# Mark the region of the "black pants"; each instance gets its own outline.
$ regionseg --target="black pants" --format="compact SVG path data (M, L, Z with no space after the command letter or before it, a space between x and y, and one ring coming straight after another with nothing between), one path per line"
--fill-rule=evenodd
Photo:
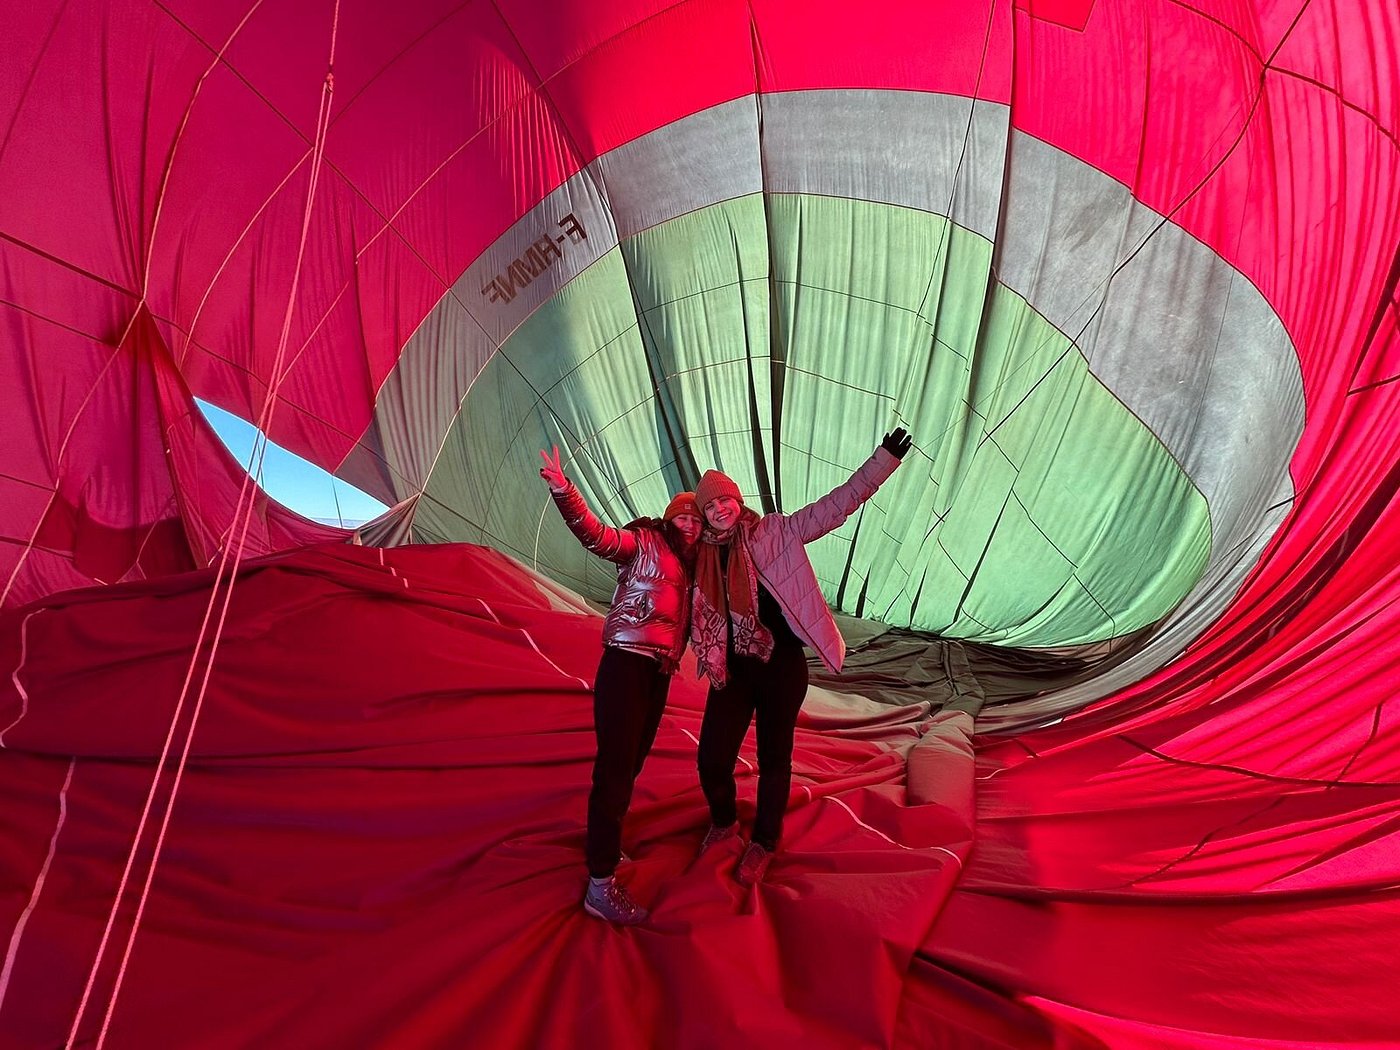
M808 669L804 651L800 645L779 645L765 664L756 658L730 654L728 665L728 682L723 689L710 688L704 713L698 751L699 776L714 824L727 826L737 819L734 767L750 722L755 720L759 771L756 818L751 840L772 850L777 846L788 801L791 778L791 763L796 720L807 691Z
M600 879L614 873L621 851L622 823L630 803L633 786L654 741L667 698L672 675L665 673L655 658L606 646L596 674L594 693L594 723L597 746L588 805L585 851L589 875Z

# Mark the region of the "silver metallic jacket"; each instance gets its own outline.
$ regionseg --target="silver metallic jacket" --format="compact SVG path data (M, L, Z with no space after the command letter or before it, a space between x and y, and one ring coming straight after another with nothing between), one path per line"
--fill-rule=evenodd
M689 626L691 573L665 539L659 519L639 519L620 529L604 525L591 511L572 481L563 492L551 493L566 524L587 550L618 565L618 582L603 627L603 644L656 658L667 672L674 671L685 648Z

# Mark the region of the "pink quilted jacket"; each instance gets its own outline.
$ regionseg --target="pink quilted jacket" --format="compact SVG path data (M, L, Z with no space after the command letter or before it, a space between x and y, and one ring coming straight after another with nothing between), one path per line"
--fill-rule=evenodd
M788 621L798 636L815 650L827 668L839 672L845 653L845 643L826 603L803 545L836 529L895 472L901 461L881 446L847 481L826 495L790 514L771 513L745 526L754 566L763 585L780 604Z

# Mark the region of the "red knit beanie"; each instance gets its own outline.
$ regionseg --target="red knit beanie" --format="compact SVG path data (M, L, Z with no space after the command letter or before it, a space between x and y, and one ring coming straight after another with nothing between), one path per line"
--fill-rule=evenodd
M682 514L690 514L701 518L700 511L696 502L695 494L687 491L676 494L667 506L663 515L663 520L668 521Z
M742 505L743 499L738 486L729 476L717 470L711 469L703 474L695 490L695 502L702 511L709 502L721 496L731 496Z

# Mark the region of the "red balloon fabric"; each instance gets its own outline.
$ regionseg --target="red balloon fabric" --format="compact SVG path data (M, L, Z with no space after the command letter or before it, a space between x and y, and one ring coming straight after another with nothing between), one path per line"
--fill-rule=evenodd
M29 4L16 17L0 90L6 147L0 161L0 194L6 201L0 275L10 351L0 363L13 410L6 414L3 530L7 604L88 582L142 577L205 551L177 533L221 534L231 481L215 469L177 473L164 454L194 454L156 421L188 410L188 399L156 398L153 378L173 372L190 392L263 424L272 438L393 504L421 492L442 454L445 430L493 348L520 319L482 316L473 302L462 344L420 374L400 359L435 305L468 294L456 282L531 208L608 151L734 99L860 91L977 99L1003 112L1007 132L1053 146L1124 187L1153 216L1199 239L1260 292L1286 329L1298 359L1308 418L1289 468L1295 489L1364 499L1394 457L1387 408L1398 367L1395 248L1400 236L1396 11L1384 0L1342 5L1313 0L1203 7L1124 0L989 0L982 4L902 0L873 9L789 0L569 4L408 2L371 13L334 3L123 3ZM252 554L290 544L282 524ZM1000 239L1014 242L1016 215L1000 216ZM619 212L631 190L609 190ZM678 77L676 61L704 54Z
M333 545L246 564L238 579L207 692L182 691L213 573L59 595L5 615L3 660L15 669L3 709L6 920L13 930L0 987L7 1045L87 1044L107 1025L111 1045L452 1045L465 1038L516 1046L764 1046L1378 1047L1395 1045L1400 1015L1383 992L1400 931L1395 894L1397 779L1385 716L1396 659L1393 620L1345 609L1361 585L1337 580L1313 598L1345 660L1325 680L1267 686L1296 660L1288 633L1238 639L1248 651L1205 706L1189 665L1162 680L1157 705L1120 729L1094 731L1106 708L1059 729L980 746L974 835L970 717L813 691L799 727L790 833L767 882L751 892L731 880L737 850L694 862L706 818L692 765L704 692L683 669L628 821L626 880L656 914L646 929L622 932L585 917L578 907L583 810L592 746L589 688L602 620L573 597L494 552L466 547L370 549ZM1364 558L1396 522L1394 502L1359 547ZM741 794L752 802L752 748L741 761ZM168 829L159 825L178 775Z
M0 1046L405 1047L1400 1048L1392 972L1400 937L1400 15L1393 0L898 0L645 0L440 2L43 0L8 11L0 101L0 783ZM655 918L624 932L583 915L581 848L601 619L576 594L476 540L525 551L542 533L509 455L567 408L521 378L519 415L493 382L539 365L503 351L522 331L551 346L577 331L548 312L664 223L743 198L825 200L848 160L864 180L849 200L928 215L986 243L984 269L949 264L973 297L943 302L917 337L945 357L961 324L973 358L1006 326L996 289L1009 287L1033 308L1067 295L1067 320L1039 313L1195 487L1209 466L1212 557L1235 558L1179 636L1142 629L1161 657L1070 704L1042 695L971 715L813 689L799 727L789 833L764 885L744 891L731 879L736 850L693 861L707 819L693 765L704 692L685 666L629 815L623 876ZM269 501L226 454L193 405L195 395L236 411L282 443L397 507L364 537L440 528L472 543L373 550ZM747 276L737 226L685 242L734 262L733 286L754 279L772 317L720 347L768 378L764 409L782 409L803 371L780 356L799 343L763 210L765 275ZM649 392L662 349L695 335L640 295L674 260L657 253L624 284ZM1120 346L1108 305L1162 233L1209 259L1200 273L1169 252L1135 288L1160 309ZM610 481L637 455L657 477L694 452L656 411L657 448L602 444L591 469ZM533 239L534 221L557 202L589 207L589 261ZM952 107L955 142L879 138L922 105ZM685 152L742 109L749 169L721 150ZM548 380L612 411L604 394L638 378L619 370L583 385L580 365ZM701 454L778 428L755 414L694 437ZM894 393L862 387L856 352L818 382L895 403ZM787 451L849 421L813 408ZM1112 242L1084 273L1060 265L1096 237ZM1225 321L1240 321L1232 346L1288 351L1226 362ZM913 268L893 236L874 270ZM1173 401L1188 372L1214 400ZM839 315L816 341L858 340ZM1118 477L1125 505L1147 485ZM740 767L752 803L752 745ZM1221 313L1196 312L1205 285Z
M732 880L738 846L693 860L708 821L693 767L704 694L690 665L682 672L628 817L624 877L656 915L644 930L622 932L586 916L579 906L584 805L593 750L590 686L600 644L601 617L493 551L459 547L377 550L333 545L245 565L220 639L216 672L203 694L180 691L210 591L209 572L55 597L6 616L4 659L18 668L4 706L4 920L13 931L0 988L6 1046L95 1041L120 980L106 1039L116 1046L540 1046L889 1045L904 974L968 853L971 813L939 804L905 805L905 754L927 745L962 765L944 776L971 780L970 719L835 695L810 697L799 732L787 842L763 887L748 892ZM740 758L741 795L751 807L755 758L750 745ZM137 907L145 907L139 934L125 953ZM159 819L179 776L168 828Z

